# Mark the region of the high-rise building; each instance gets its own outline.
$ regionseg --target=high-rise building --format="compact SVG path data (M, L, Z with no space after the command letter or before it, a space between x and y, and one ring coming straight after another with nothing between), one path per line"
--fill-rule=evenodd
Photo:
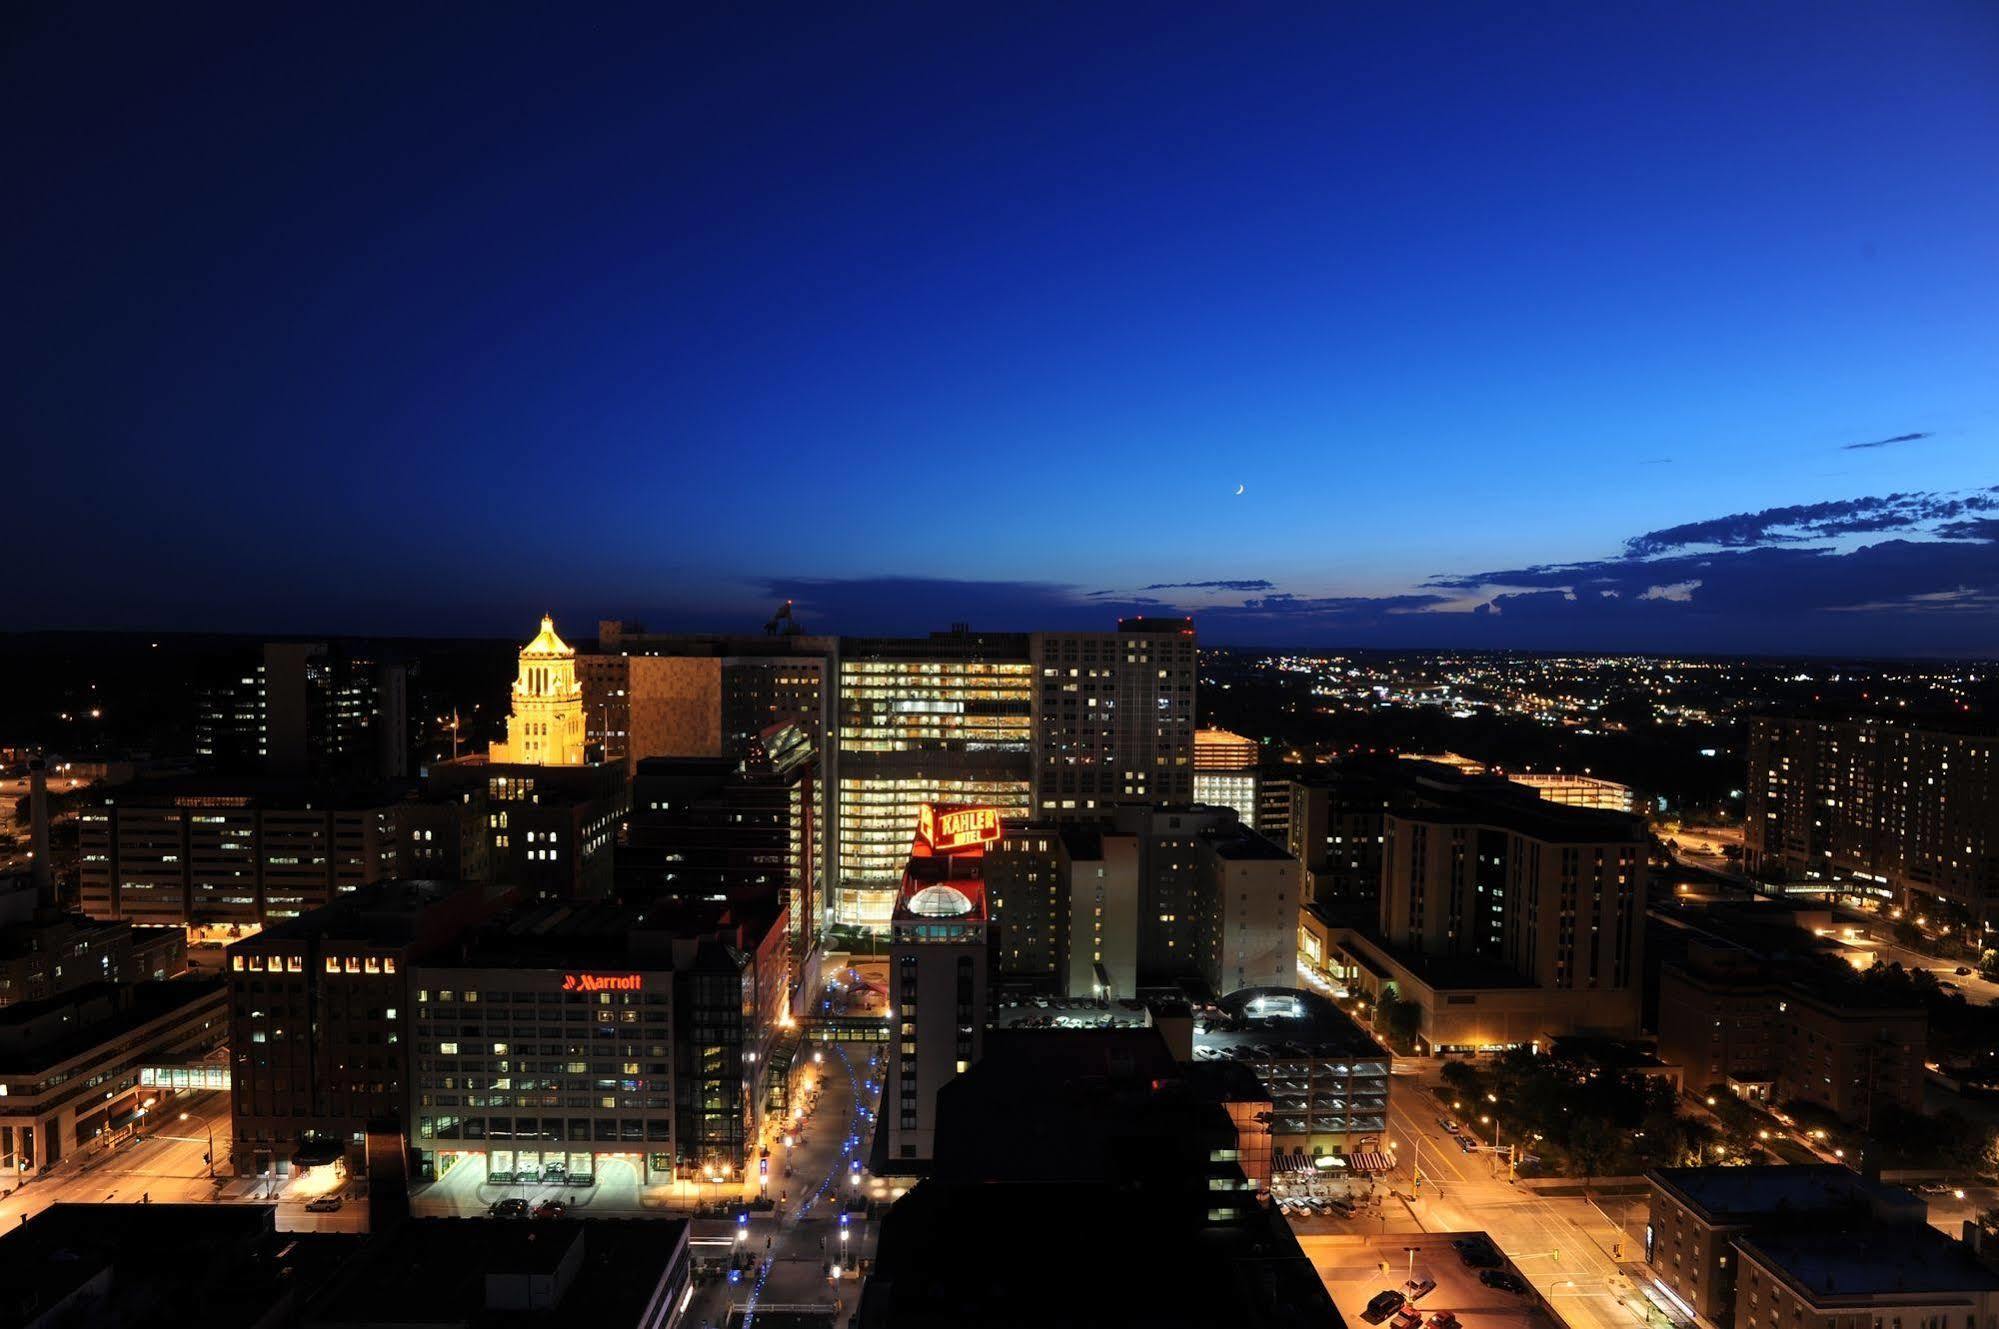
M614 878L613 849L620 823L629 808L629 792L622 766L597 763L574 765L499 764L480 757L434 763L427 772L426 792L436 804L457 804L462 811L447 818L442 809L409 814L447 834L460 825L464 809L474 810L474 827L483 822L483 843L461 855L461 865L484 864L479 880L517 888L527 899L590 899L609 895Z
M410 774L411 731L408 704L409 665L386 658L374 648L344 643L272 642L226 668L197 692L195 755L201 765L217 772L317 779L402 779Z
M1286 844L1305 866L1311 899L1331 916L1372 928L1379 917L1384 817L1396 785L1383 777L1381 764L1351 763L1313 772L1290 780Z
M1192 619L1138 617L1121 620L1115 633L1035 633L1032 639L1034 742L1032 814L1038 820L1106 820L1116 802L1186 803L1194 800L1194 740L1197 645Z
M887 1140L881 1151L891 1169L932 1158L935 1139L938 1089L978 1060L982 1050L988 1007L989 917L982 870L987 847L1000 837L998 809L963 805L923 805L895 899L889 933L891 1021L895 1032L879 1118Z
M1967 941L1987 945L1999 923L1999 736L1984 732L1923 728L1874 719L1830 720L1758 717L1751 724L1744 848L1747 869L1893 900L1906 910L1968 929Z
M830 863L827 916L829 925L878 933L889 924L907 859L910 831L924 805L965 803L996 808L1004 818L1023 818L1028 814L1033 766L1034 668L1026 635L975 633L961 627L924 638L847 638L841 640L838 664L837 732L827 784L833 805L828 830Z
M1230 808L1246 824L1256 826L1260 808L1258 767L1260 758L1258 745L1254 740L1217 728L1209 727L1197 730L1194 735L1193 755L1194 759L1193 801L1201 805Z
M783 723L796 724L819 746L826 732L835 639L791 634L757 636L648 633L636 622L600 621L597 653L578 656L578 676L584 691L587 746L604 760L624 762L634 772L638 761L650 757L716 757L736 763L745 760L766 728Z
M492 763L529 766L578 766L586 763L583 693L576 674L576 652L555 633L551 617L544 615L538 635L520 651L518 678L513 685L507 740L491 744Z

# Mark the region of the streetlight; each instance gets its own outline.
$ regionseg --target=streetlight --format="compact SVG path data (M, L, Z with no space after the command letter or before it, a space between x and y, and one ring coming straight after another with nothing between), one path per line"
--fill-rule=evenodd
M213 1180L215 1175L214 1168L214 1153L212 1121L206 1119L204 1123L207 1133L207 1151L205 1155L209 1178ZM189 1120L189 1113L184 1111L179 1114L179 1119L184 1122Z

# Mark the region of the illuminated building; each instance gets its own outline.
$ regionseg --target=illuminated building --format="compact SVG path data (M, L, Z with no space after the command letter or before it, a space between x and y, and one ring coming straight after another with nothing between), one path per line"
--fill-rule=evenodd
M233 1148L238 1175L288 1174L296 1167L329 1163L342 1156L357 1168L362 1158L362 1136L372 1118L407 1118L412 1019L408 974L415 960L453 941L504 904L509 895L493 888L432 881L383 882L229 946L226 955L231 1017Z
M187 980L117 985L101 981L0 1009L0 1166L15 1182L40 1175L49 1165L95 1147L131 1127L152 1094L143 1081L147 1066L200 1061L223 1045L229 1025L225 993L219 980Z
M115 788L79 814L81 906L91 917L165 926L250 927L310 911L357 887L398 874L400 798L378 786L352 790L265 780L224 780L219 777L138 782Z
M1888 1105L1915 1113L1922 1109L1928 1018L1922 1007L1877 1006L1843 990L1830 1001L1805 983L1789 981L1754 953L1736 947L1694 942L1684 963L1660 966L1658 1028L1660 1057L1680 1066L1690 1090L1722 1083L1741 1096L1778 1103L1810 1102L1867 1130L1878 1106Z
M449 958L440 955L416 966L411 979L412 1144L429 1174L471 1165L492 1179L587 1185L583 1178L648 1184L676 1179L740 1182L771 1099L775 1048L791 983L789 929L783 912L723 906L652 911L601 905L589 908L542 906L515 911L476 933Z
M1935 914L1937 922L1969 925L1973 946L1987 946L1999 921L1999 737L1983 732L1919 728L1877 720L1831 721L1758 717L1751 722L1744 847L1747 870L1780 874L1820 888L1832 887L1889 898L1912 914Z
M1271 1146L1276 1152L1345 1155L1374 1147L1387 1129L1390 1054L1327 997L1290 986L1267 986L1232 992L1196 1019L1193 1047L1195 1065L1227 1061L1247 1066L1270 1094L1272 1109L1269 1125Z
M458 804L458 811L449 815L442 807L422 815L427 827L449 835L469 810L473 829L484 841L462 852L461 864L484 864L478 880L518 888L527 899L589 899L609 894L614 878L613 848L619 824L628 810L629 794L622 765L597 763L572 766L498 764L477 756L434 763L427 772L426 792L435 805Z
M336 779L400 779L410 775L409 668L370 650L328 643L272 642L199 687L194 732L195 758L205 768L232 774L260 773L289 778Z
M1507 778L1514 783L1534 789L1547 801L1565 806L1603 810L1635 815L1640 811L1638 796L1629 786L1585 775L1560 774L1509 773Z
M584 691L587 746L608 761L622 761L635 773L637 761L650 757L717 757L737 763L748 757L760 734L775 724L797 724L817 746L826 735L831 666L837 643L831 638L791 634L758 636L648 633L641 624L607 619L599 623L598 654L577 657L578 676Z
M1351 762L1288 780L1289 794L1286 847L1304 864L1311 899L1332 915L1349 922L1371 927L1379 915L1384 815L1396 784L1383 777L1381 763Z
M987 849L1000 835L999 809L988 806L926 805L918 810L916 840L908 849L889 929L891 1019L895 1037L880 1112L880 1127L887 1139L877 1151L890 1170L933 1156L938 1090L980 1058L987 1016L989 918L982 869Z
M1217 728L1203 728L1194 733L1192 801L1201 805L1230 808L1246 823L1253 825L1259 812L1258 746L1254 740Z
M1340 929L1330 965L1346 985L1374 1000L1390 982L1418 1011L1416 1042L1427 1054L1534 1044L1545 1035L1635 1033L1639 1025L1642 984L1647 837L1642 822L1619 814L1559 806L1498 777L1466 776L1436 764L1410 763L1392 791L1393 805L1384 815L1378 924Z
M1034 633L1030 646L1035 681L1033 745L1033 815L1040 820L1104 820L1118 802L1186 803L1195 799L1193 782L1197 641L1192 619L1135 617L1121 620L1115 633Z
M828 894L828 924L877 932L888 926L908 854L911 830L925 804L973 804L996 808L1004 818L1025 818L1031 797L1034 685L1028 638L1021 634L979 634L961 628L924 638L842 639L838 664L837 737L828 784L834 803L828 832L835 871Z
M578 766L587 762L582 690L576 675L576 652L556 635L551 618L544 615L538 635L519 652L519 675L513 687L507 739L490 745L490 758L494 764L537 766Z

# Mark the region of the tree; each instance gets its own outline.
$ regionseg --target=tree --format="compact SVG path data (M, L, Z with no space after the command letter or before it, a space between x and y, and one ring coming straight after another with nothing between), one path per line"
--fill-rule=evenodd
M1388 1040L1400 1051L1411 1048L1420 1029L1421 1009L1416 1002L1403 1000L1389 994L1392 988L1383 992L1378 1011L1380 1026Z
M1588 1199L1591 1184L1617 1146L1616 1134L1606 1122L1593 1117L1586 1117L1575 1123L1566 1146L1573 1166L1583 1171L1585 1182L1584 1196Z
M1982 975L1989 979L1999 979L1999 949L1986 949L1979 958L1978 967Z
M1450 1061L1445 1064L1441 1072L1443 1083L1460 1096L1475 1096L1483 1092L1481 1074L1467 1061Z

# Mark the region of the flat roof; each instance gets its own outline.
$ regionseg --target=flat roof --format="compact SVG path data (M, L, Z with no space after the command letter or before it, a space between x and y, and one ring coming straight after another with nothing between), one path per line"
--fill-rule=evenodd
M484 1325L541 1324L557 1311L565 1324L634 1325L679 1251L688 1225L685 1219L556 1219L509 1223L480 1218L411 1219L388 1234L378 1234L337 1279L309 1304L303 1319L312 1322ZM529 1310L487 1310L488 1276L546 1275L556 1270L579 1242L582 1262L557 1305Z
M0 1050L0 1072L17 1075L32 1074L77 1057L151 1023L190 1008L207 999L215 1002L218 1015L226 1015L225 983L221 976L150 981L124 985L95 982L44 998L0 1008L0 1028L9 1029L60 1010L110 998L113 1003L109 1015L64 1027L47 1041Z
M1761 1232L1736 1240L1739 1247L1819 1300L1897 1293L1981 1292L1999 1291L1999 1273L1979 1262L1966 1246L1925 1224L1874 1223L1846 1230Z
M1723 1166L1654 1169L1646 1175L1651 1181L1704 1213L1711 1221L1742 1220L1775 1213L1799 1214L1831 1211L1876 1200L1922 1205L1910 1192L1869 1181L1848 1168L1833 1164L1799 1164L1743 1167Z
M1196 1013L1193 1043L1197 1060L1232 1057L1250 1053L1268 1053L1280 1059L1335 1058L1388 1060L1391 1054L1330 1000L1309 990L1284 988L1249 988L1223 996L1213 1008Z

